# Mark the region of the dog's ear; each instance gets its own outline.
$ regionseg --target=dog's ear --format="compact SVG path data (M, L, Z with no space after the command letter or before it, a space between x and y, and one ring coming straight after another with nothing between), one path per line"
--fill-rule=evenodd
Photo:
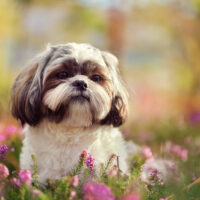
M119 126L124 123L125 119L127 118L128 112L128 94L126 89L124 86L119 74L118 61L118 60L113 54L106 52L102 51L102 56L112 76L113 88L114 88L112 96L113 96L110 112L108 114L102 121L102 124L111 124L116 127Z
M20 120L23 126L26 122L27 123L34 126L35 125L39 123L42 118L41 107L42 84L43 76L43 72L45 67L49 61L52 53L52 49L49 48L45 53L41 54L31 61L26 67L22 69L15 81L12 88L11 95L11 107L12 115L16 118Z

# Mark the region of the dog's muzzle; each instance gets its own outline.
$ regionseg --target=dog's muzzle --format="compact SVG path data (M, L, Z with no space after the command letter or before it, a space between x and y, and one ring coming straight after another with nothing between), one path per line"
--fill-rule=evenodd
M84 81L80 80L77 80L72 83L72 85L75 87L77 87L75 88L81 91L85 91L87 89L87 85Z

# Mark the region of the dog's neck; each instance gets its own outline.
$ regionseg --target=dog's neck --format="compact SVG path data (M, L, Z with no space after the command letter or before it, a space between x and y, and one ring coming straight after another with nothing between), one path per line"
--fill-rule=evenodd
M28 132L32 134L33 136L37 137L38 135L38 138L43 137L55 140L56 143L65 143L70 141L74 143L77 139L77 142L81 140L96 140L101 135L100 132L103 132L104 129L109 129L113 127L109 126L104 126L95 124L88 127L74 127L66 125L65 121L58 123L51 122L47 120L43 120L36 126L31 126L27 125L24 130L25 133Z

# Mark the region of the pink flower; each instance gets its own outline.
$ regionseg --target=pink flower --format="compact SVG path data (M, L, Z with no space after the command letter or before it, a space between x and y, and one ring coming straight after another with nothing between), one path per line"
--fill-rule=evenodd
M171 143L173 142L168 141L167 143L166 141L165 149L166 151L177 157L183 159L181 160L186 161L188 158L188 150L184 148L183 149L180 145L176 144Z
M161 186L163 181L167 181L168 180L174 176L176 172L176 167L174 163L172 161L163 159L155 159L151 161L147 161L143 164L141 174L140 172L141 181L146 183L151 184L155 182L157 184L158 182Z
M115 198L111 193L110 188L103 184L98 183L94 182L89 182L83 186L83 192L84 194L83 199L86 200L115 200Z
M30 184L32 180L32 173L28 170L20 170L19 174L18 174L21 181L25 184Z
M32 197L35 198L39 195L43 194L42 191L41 191L38 189L34 189L33 192Z
M0 178L7 178L9 175L9 171L7 167L3 164L0 163Z
M138 194L134 194L128 193L130 194L127 194L121 197L121 200L140 200L140 198Z
M186 149L182 149L179 154L180 158L184 161L186 161L188 158L188 150Z
M6 140L6 136L4 134L0 134L0 141L2 141Z
M12 125L8 127L7 127L5 131L10 135L11 135L17 131L17 127L13 125Z
M118 168L115 164L115 167L114 165L112 169L108 169L106 172L107 176L111 177L115 177L118 173Z
M15 185L19 187L21 187L21 183L20 180L14 177L14 178L11 179L11 184Z
M175 144L177 145L172 145L172 147L171 152L177 156L180 154L181 150L181 149L180 145L179 145Z
M150 159L153 158L153 155L150 147L144 147L146 148L142 149L141 153L146 159Z
M71 189L69 200L73 199L76 195L76 191L72 190Z
M74 187L77 187L79 183L79 178L77 174L75 177L74 175L70 181L70 185Z
M87 151L85 150L84 149L80 156L80 158L84 158L85 159L88 155Z
M168 200L168 198L159 198L159 200Z
M15 148L13 146L11 149L10 147L10 152L15 152Z

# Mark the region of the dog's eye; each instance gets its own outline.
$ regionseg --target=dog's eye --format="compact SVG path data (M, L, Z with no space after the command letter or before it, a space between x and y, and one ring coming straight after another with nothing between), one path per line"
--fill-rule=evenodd
M55 75L60 79L64 79L70 76L69 75L67 72L63 71L64 72L60 72Z
M99 82L103 80L103 79L100 75L94 74L96 75L92 75L90 79L94 81L95 82Z

